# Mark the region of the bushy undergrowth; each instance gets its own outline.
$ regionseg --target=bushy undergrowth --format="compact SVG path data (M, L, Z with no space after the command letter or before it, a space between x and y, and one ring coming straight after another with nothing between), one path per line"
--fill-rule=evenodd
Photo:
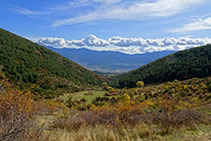
M55 128L63 129L71 131L86 127L100 125L109 125L115 127L120 127L123 125L127 125L131 127L133 127L136 125L141 124L154 125L158 125L167 132L168 132L172 129L178 129L184 126L190 127L193 128L198 124L209 124L211 120L211 119L201 112L192 110L191 109L183 110L178 110L170 112L169 111L163 112L152 112L146 113L137 109L137 110L121 112L117 111L109 111L101 109L102 110L94 111L80 111L76 112L76 110L74 114L71 113L67 119L58 119L54 124L52 127Z
M50 140L55 140L55 138L62 141L65 140L72 140L76 141L83 140L87 140L87 139L96 141L101 140L109 141L122 140L159 140L163 141L165 137L167 141L168 140L184 140L180 137L187 136L186 134L182 136L177 132L183 129L193 131L197 129L198 125L205 125L210 127L210 121L209 117L205 116L203 112L195 111L188 109L190 110L180 110L172 112L162 112L144 113L137 110L135 111L128 111L120 113L117 111L108 111L104 110L96 111L72 111L67 119L57 119L51 127L55 130L55 134L51 134ZM202 137L206 140L209 139L209 136L205 136L204 133ZM176 133L177 137L171 137ZM197 137L193 137L189 138L191 140ZM167 137L170 136L170 138Z
M11 86L7 87L0 85L1 90L0 107L0 140L37 140L48 140L52 141L57 140L113 140L161 140L170 136L167 140L175 139L173 135L184 129L185 131L189 130L193 132L200 126L202 125L208 128L211 128L210 107L210 94L208 86L210 79L193 79L181 82L176 80L173 82L169 82L161 85L143 86L131 89L120 89L108 88L107 92L108 93L101 97L93 97L93 101L89 103L84 99L73 101L71 97L70 97L64 101L59 101L59 99L43 100L34 101L29 93L25 92L11 91ZM39 117L44 121L38 124L33 121L38 120L34 117ZM208 138L209 133L206 132L206 137L204 133L202 137ZM3 84L7 85L8 81ZM42 123L46 123L44 126Z
M159 85L146 86L130 89L115 89L107 86L107 93L103 96L94 98L91 105L84 111L73 110L66 118L61 118L55 121L51 128L55 130L66 131L77 136L83 130L87 130L92 129L97 131L98 127L103 127L107 130L112 130L113 140L125 140L125 136L120 137L122 133L121 130L123 129L127 130L129 138L128 140L145 139L154 140L154 137L160 136L161 138L155 140L162 140L165 136L169 136L182 129L188 129L192 131L196 130L199 125L211 126L211 118L206 112L211 108L208 103L210 94L208 85L209 79L201 79L193 78L195 79L184 81L174 81ZM97 135L105 138L105 140L110 140L102 135ZM143 127L142 125L148 129L143 128L143 132L139 132ZM87 135L81 135L79 138L85 137ZM77 104L71 109L77 108ZM134 134L130 132L130 130L134 131ZM150 127L155 127L155 129L149 128ZM99 136L96 140L100 140ZM74 139L74 136L70 137Z
M34 115L38 114L38 110L31 96L30 92L28 92L24 93L14 89L12 91L9 83L5 81L1 81L0 100L0 140L5 141L17 141L32 140L37 141L41 139L42 137L42 126L40 127L36 126L33 121L34 119Z

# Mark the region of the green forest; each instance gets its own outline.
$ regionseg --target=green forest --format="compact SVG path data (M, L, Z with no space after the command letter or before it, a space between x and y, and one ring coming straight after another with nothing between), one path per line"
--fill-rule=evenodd
M56 53L42 46L36 44L28 40L11 33L0 28L0 62L1 70L5 72L6 76L12 81L16 82L21 87L31 86L31 84L36 84L34 91L40 92L46 90L55 90L59 88L65 89L66 88L72 90L78 89L80 87L100 85L104 80L102 77L84 68L79 65Z
M176 79L181 80L189 79L190 78L197 77L202 78L211 75L211 45L209 44L204 46L193 48L175 53L167 56L163 58L157 60L153 62L141 67L138 69L119 76L111 83L112 86L120 88L125 88L123 87L131 88L136 86L136 82L139 81L144 81L145 84L152 83L159 83L163 82L172 81Z

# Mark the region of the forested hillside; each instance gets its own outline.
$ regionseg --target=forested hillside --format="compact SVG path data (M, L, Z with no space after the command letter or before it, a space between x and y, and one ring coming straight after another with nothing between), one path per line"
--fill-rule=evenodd
M55 90L59 88L66 88L71 87L69 88L84 86L82 87L88 86L92 86L101 84L104 80L103 78L96 74L84 68L79 65L56 53L42 46L36 44L28 40L11 33L0 28L0 67L9 79L11 81L15 82L21 86L26 86L31 87L31 84L35 84L34 88L34 91L42 91L43 89L50 90Z
M137 81L144 81L144 83L154 83L161 82L172 81L176 79L181 80L189 79L190 78L197 77L201 78L203 77L210 76L211 74L211 46L209 43L208 45L190 49L188 50L181 51L157 60L144 66L143 66L136 70L134 70L121 76L115 80L113 81L111 85L117 87L121 88L128 87L135 87Z

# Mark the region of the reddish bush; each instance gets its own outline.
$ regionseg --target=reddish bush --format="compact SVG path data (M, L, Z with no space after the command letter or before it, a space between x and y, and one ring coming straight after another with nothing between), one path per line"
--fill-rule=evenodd
M34 106L34 104L29 92L28 92L24 94L18 91L6 89L5 91L1 91L0 94L0 140L9 141L21 141L25 140L29 138L36 140L38 140L41 136L41 128L35 128L32 121L33 119L33 115L37 113L37 111ZM8 84L8 88L10 87Z

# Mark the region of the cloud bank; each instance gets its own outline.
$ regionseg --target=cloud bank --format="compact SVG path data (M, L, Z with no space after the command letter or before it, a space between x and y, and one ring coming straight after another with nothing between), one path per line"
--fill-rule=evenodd
M211 43L211 38L189 38L185 37L179 38L169 38L169 37L161 39L153 39L133 38L124 38L116 36L117 37L112 37L106 40L97 37L93 35L89 35L89 36L80 40L73 40L69 41L62 38L52 38L50 37L46 38L42 38L36 41L39 44L46 46L50 46L56 48L85 48L93 50L102 51L116 51L128 54L137 54L149 52L161 51L168 50L177 51L195 47L208 44Z

